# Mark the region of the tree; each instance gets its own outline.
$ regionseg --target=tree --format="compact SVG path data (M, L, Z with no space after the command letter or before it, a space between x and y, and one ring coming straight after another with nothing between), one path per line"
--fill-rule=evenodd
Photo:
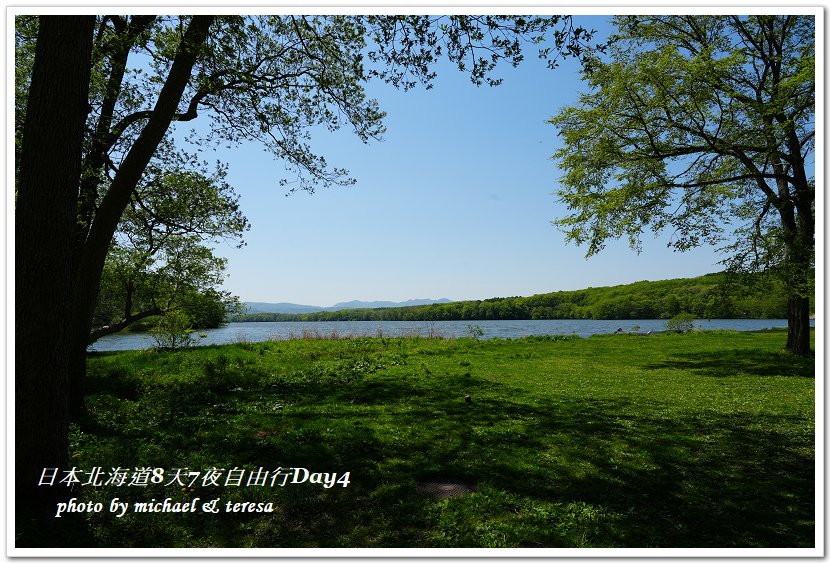
M215 328L225 322L225 317L240 308L237 298L218 288L225 276L226 259L214 256L212 249L200 244L196 238L179 236L168 239L163 247L150 257L115 246L111 248L102 274L100 290L88 343L92 343L101 337L119 332L137 323L176 311L184 311L193 321L193 328Z
M589 35L565 17L536 18L489 16L199 16L107 15L95 18L39 17L35 49L31 44L33 18L21 18L16 37L16 124L24 120L16 201L16 370L17 483L29 483L36 466L65 466L67 437L67 381L72 380L74 412L82 410L85 354L108 252L123 215L151 166L163 167L163 145L182 139L176 128L201 117L204 126L189 137L199 144L230 145L257 141L290 169L293 189L352 183L345 170L331 167L310 149L308 140L313 127L350 128L364 143L382 136L384 115L377 102L365 96L365 83L374 77L408 89L418 83L431 86L434 62L444 54L480 84L501 59L515 65L522 61L522 45L552 39L552 44L540 46L540 55L580 54ZM30 84L24 79L33 52Z
M221 166L212 175L192 170L199 167L198 163L173 167L174 158L166 157L164 169L149 167L144 180L135 190L111 243L103 271L89 342L121 330L146 318L184 308L198 327L219 326L236 301L229 293L217 289L224 277L226 260L215 257L211 249L203 244L208 241L226 241L242 246L242 236L249 226L238 205L238 197L224 180L226 172Z
M49 505L50 487L37 487L42 468L66 466L68 441L68 405L66 400L69 383L68 371L72 260L72 235L75 221L77 184L80 176L83 127L86 114L94 17L72 16L60 18L43 17L37 36L19 152L15 225L15 498L18 506Z
M572 213L554 222L566 232L567 240L586 245L589 256L601 251L607 239L625 237L637 252L645 229L674 231L670 245L680 252L705 243L724 244L729 268L753 271L771 267L786 282L788 303L788 349L799 354L809 353L809 297L814 259L814 184L810 164L814 149L815 57L813 16L715 16L685 15L681 16L632 16L615 18L618 32L609 42L608 57L588 56L583 76L590 88L575 106L564 108L551 121L559 128L565 145L556 155L564 170L559 195Z

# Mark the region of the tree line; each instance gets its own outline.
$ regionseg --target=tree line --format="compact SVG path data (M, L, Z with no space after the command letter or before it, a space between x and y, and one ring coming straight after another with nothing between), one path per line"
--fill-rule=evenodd
M682 312L689 313L698 318L785 318L787 313L787 297L781 281L777 279L763 279L757 275L749 277L750 284L736 284L725 274L709 274L702 277L656 281L642 281L630 284L569 291L561 291L524 297L503 297L416 306L368 309L351 309L300 314L260 313L239 314L231 317L234 322L263 322L376 321L503 320L585 319L641 319L670 318Z

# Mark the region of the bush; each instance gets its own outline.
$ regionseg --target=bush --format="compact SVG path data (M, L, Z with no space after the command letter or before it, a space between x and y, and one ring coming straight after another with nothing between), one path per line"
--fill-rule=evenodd
M484 329L480 325L472 324L467 324L467 331L469 336L475 339L480 338L484 336Z
M175 350L191 346L195 342L192 338L192 321L191 317L182 311L174 310L167 313L159 318L157 325L150 331L155 342L155 348L161 350Z
M671 332L683 333L690 332L695 328L694 322L695 316L690 313L684 312L680 312L665 323L665 330Z

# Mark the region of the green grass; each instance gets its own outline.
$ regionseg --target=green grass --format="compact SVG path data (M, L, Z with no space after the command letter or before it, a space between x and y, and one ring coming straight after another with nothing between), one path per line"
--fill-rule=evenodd
M247 468L306 467L313 471L351 471L351 485L328 489L308 484L258 488L105 487L76 489L79 498L107 503L115 496L128 500L214 498L276 503L273 514L130 514L118 520L108 513L85 515L87 534L75 537L79 544L112 547L809 547L814 544L814 359L795 357L783 351L784 332L722 332L685 334L613 335L588 338L534 337L517 340L386 338L248 343L175 352L96 353L89 358L88 415L71 429L71 458L77 467ZM416 481L439 476L475 481L477 492L440 501L416 492Z

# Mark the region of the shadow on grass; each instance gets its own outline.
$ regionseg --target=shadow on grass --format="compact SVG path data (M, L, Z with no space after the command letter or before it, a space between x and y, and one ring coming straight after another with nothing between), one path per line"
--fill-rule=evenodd
M649 365L648 369L672 369L685 370L697 375L716 377L732 377L740 375L746 375L766 377L771 376L800 377L813 378L815 374L815 358L795 355L785 351L777 352L765 352L741 349L737 350L707 351L704 357L698 354L683 353L675 354L672 360Z
M422 379L414 375L393 377L382 374L335 381L284 380L277 385L228 372L219 379L196 380L171 387L145 388L116 370L113 381L91 382L90 415L80 422L82 460L87 466L158 467L306 467L313 471L351 471L351 486L326 489L305 484L265 490L219 488L214 494L237 500L270 499L277 505L274 514L134 515L118 521L106 514L90 519L92 545L112 547L479 547L809 547L814 541L814 472L813 435L804 428L810 422L795 416L749 416L677 409L666 415L667 404L638 404L622 399L554 399L525 395L497 383L465 376ZM650 368L677 368L706 375L743 373L753 375L808 374L788 356L728 351L704 358L688 355ZM416 492L416 481L437 476L469 480L478 484L478 493L439 502ZM103 500L115 496L135 500L166 492L122 489L79 492ZM207 497L215 492L198 489L192 494Z
M774 430L785 417L773 417L760 421L727 416L655 418L647 416L620 417L621 404L599 401L567 405L551 405L551 413L538 416L525 432L529 436L557 435L547 446L556 459L533 468L518 468L507 460L493 465L488 472L494 484L523 496L565 504L586 503L608 517L590 528L587 544L599 546L643 547L679 547L796 546L813 545L814 458L809 454L809 441L794 445L787 436ZM542 535L534 540L540 545L563 546L569 539ZM525 447L530 450L544 449L544 440L530 440ZM491 447L517 448L504 440ZM758 430L759 425L770 430Z

